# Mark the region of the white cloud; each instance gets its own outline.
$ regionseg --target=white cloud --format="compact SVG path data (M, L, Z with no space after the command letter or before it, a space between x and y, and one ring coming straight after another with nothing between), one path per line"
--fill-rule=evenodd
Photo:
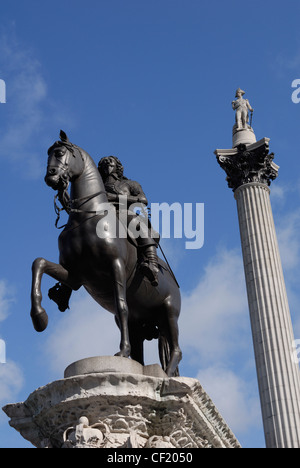
M24 380L22 371L18 364L8 359L6 363L0 363L0 408L4 405L14 400L23 386ZM7 286L7 284L4 280L0 280L0 321L4 321L8 317L10 305L14 302L13 292L12 288ZM6 421L3 414L0 409L0 423ZM0 335L5 344L5 338Z
M1 280L0 281L0 322L6 319L9 312L9 308L12 302L14 302L14 299L12 295L12 289L8 287L7 283L5 281Z
M5 364L0 364L0 408L4 405L9 403L14 402L18 394L22 388L24 384L24 378L23 373L19 366L15 362L9 361ZM0 423L5 422L7 423L7 420L2 411L0 411Z
M18 41L14 24L1 33L0 42L0 77L5 80L7 93L6 103L2 108L4 115L5 123L1 131L1 146L0 157L15 164L22 162L22 176L29 178L38 178L45 172L46 152L49 145L47 130L57 124L57 136L61 125L65 124L66 119L62 118L64 111L60 105L59 109L49 96L47 85L42 66L32 50L26 47ZM68 118L68 127L72 124Z
M240 251L229 251L223 250L211 260L197 286L189 295L183 295L182 311L180 320L181 340L182 345L203 362L209 363L218 359L224 360L238 349L244 349L246 337L249 333L248 312L243 265Z
M276 185L272 186L272 189L270 193L271 201L277 204L282 202L286 200L285 199L288 189L285 186L277 184L278 185L274 184Z
M282 263L283 267L286 271L298 269L300 262L300 240L299 236L300 228L300 210L296 209L285 214L281 217L278 223L277 231L277 235L279 246Z
M201 384L212 400L231 429L236 433L244 433L248 431L252 428L261 426L261 417L260 406L255 386L247 381L243 379L231 370L218 365L215 365L199 371L197 377Z
M300 296L299 292L300 284L299 272L300 266L300 239L299 235L300 229L300 211L298 207L294 205L295 200L299 199L299 185L296 184L285 191L282 201L284 204L279 211L276 209L274 216L278 242L283 269L287 294L293 322L294 332L296 338L300 338L300 320L299 316L300 304ZM288 204L292 199L292 205Z
M24 49L18 42L15 35L14 27L7 33L3 33L1 38L0 55L0 69L6 84L7 94L6 99L7 103L2 107L5 114L5 126L2 132L1 143L1 156L11 161L16 162L26 159L26 165L28 172L34 177L38 176L41 172L41 168L39 158L33 149L33 142L38 136L44 123L45 117L43 106L47 93L47 89L46 84L41 72L41 67L39 63L33 56L32 51Z
M300 212L299 208L295 202L299 199L300 183L300 179L298 183L294 183L289 186L285 186L279 184L272 186L270 195L274 214L274 219L281 259L283 268L287 273L291 272L295 273L298 269L300 265L300 239L299 235L300 227ZM293 279L291 276L289 280Z
M65 368L73 362L84 358L100 355L113 355L119 350L120 336L119 330L114 320L114 316L102 308L82 289L76 293L74 291L70 304L70 310L68 310L57 320L57 317L50 316L49 319L57 322L52 327L51 333L47 340L45 350L52 369L55 373L62 375Z

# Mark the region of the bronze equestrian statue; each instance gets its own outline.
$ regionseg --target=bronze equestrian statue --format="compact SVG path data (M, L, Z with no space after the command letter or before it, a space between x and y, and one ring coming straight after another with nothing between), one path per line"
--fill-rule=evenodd
M140 218L131 208L137 205L142 206L144 211L148 204L147 199L140 184L123 176L124 169L120 160L115 156L108 156L101 159L98 164L98 169L103 181L109 202L113 203L116 209L118 218L121 219L120 212L125 212L126 228L129 229L132 223L135 222L135 232L139 231L139 236L130 236L128 231L129 238L133 241L138 249L138 266L141 272L147 276L153 286L158 286L158 273L159 269L158 264L157 247L160 237L158 233L152 229L148 216L148 212L144 218ZM72 289L63 284L58 283L49 290L49 298L55 302L58 306L59 310L63 312L69 308L69 300L72 293ZM65 210L68 212L69 198L67 192L59 193L61 201ZM126 207L121 204L122 196L126 196Z
M160 362L168 376L178 375L178 365L182 356L178 340L178 321L181 305L181 297L177 282L165 262L156 256L153 249L153 240L149 235L146 241L146 246L134 245L133 241L125 236L114 235L114 228L119 225L100 208L109 204L109 196L98 168L87 152L70 142L65 133L61 131L59 140L48 149L48 164L45 179L47 185L57 191L59 198L69 215L67 223L59 237L59 265L39 257L33 262L32 270L31 316L35 330L42 332L48 325L48 316L42 305L41 282L43 274L48 274L66 288L68 297L69 292L78 290L82 286L104 308L114 314L121 334L120 350L116 355L133 359L144 365L143 341L158 338ZM105 235L98 236L97 225L105 220ZM116 195L121 191L120 184L127 181L120 176ZM142 251L144 259L139 261L140 251ZM70 183L70 195L66 192ZM150 255L147 257L147 250L150 246ZM132 195L127 187L128 197Z

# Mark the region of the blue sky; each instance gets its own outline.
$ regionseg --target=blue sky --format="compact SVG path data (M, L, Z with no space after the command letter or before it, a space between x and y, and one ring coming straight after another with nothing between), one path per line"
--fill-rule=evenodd
M7 83L6 103L0 105L1 254L0 273L0 338L6 342L7 364L0 364L0 405L24 400L35 389L63 376L64 368L74 360L91 355L114 354L120 340L112 316L98 307L82 290L73 295L70 312L61 314L47 298L47 289L55 283L46 277L43 281L44 305L49 314L49 328L41 335L34 331L30 318L31 261L40 256L57 262L58 254L52 191L43 181L48 147L57 139L61 128L66 131L72 141L88 151L97 162L104 155L115 154L124 163L126 177L139 180L151 203L205 203L205 243L200 250L187 250L182 239L163 240L163 247L180 283L183 301L180 323L180 341L184 353L180 375L198 378L244 447L265 447L261 419L243 270L235 199L214 156L214 149L231 147L231 135L234 116L231 105L237 87L244 88L254 110L253 125L257 139L268 137L276 162L280 166L279 177L272 185L271 197L296 339L300 337L300 238L300 169L300 105L292 102L292 80L300 78L299 2L288 0L284 2L266 0L243 3L232 0L158 0L85 0L40 2L12 0L1 6L0 31L0 78ZM0 447L30 447L9 425L3 413L0 417ZM147 350L149 364L157 360L156 344L150 344Z

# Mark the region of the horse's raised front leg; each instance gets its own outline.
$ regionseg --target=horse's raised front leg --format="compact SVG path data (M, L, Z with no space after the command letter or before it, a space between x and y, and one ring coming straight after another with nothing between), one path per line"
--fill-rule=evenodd
M45 258L38 258L33 262L32 269L32 280L31 303L31 316L34 327L36 331L41 332L45 330L48 324L48 316L41 304L42 299L41 284L43 274L46 273L54 279L67 285L73 289L79 289L71 284L69 272L59 264L54 263L44 259Z
M128 307L126 297L126 272L124 264L121 260L117 260L113 262L113 275L115 298L116 315L116 319L120 329L121 335L120 350L115 356L129 357L131 352L130 340L129 339L128 316Z

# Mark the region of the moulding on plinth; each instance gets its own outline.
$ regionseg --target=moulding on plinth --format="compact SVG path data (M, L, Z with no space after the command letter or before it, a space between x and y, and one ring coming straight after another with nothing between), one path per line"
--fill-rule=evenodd
M236 147L242 144L248 145L256 142L256 138L253 129L248 125L247 124L247 128L238 129L236 123L233 127L232 135L232 139L233 147Z
M141 448L159 447L182 448L240 448L240 444L221 416L213 403L196 379L179 377L174 378L151 376L144 373L125 373L110 371L71 376L51 383L34 391L25 402L8 405L2 409L11 419L9 424L36 447L55 448Z

